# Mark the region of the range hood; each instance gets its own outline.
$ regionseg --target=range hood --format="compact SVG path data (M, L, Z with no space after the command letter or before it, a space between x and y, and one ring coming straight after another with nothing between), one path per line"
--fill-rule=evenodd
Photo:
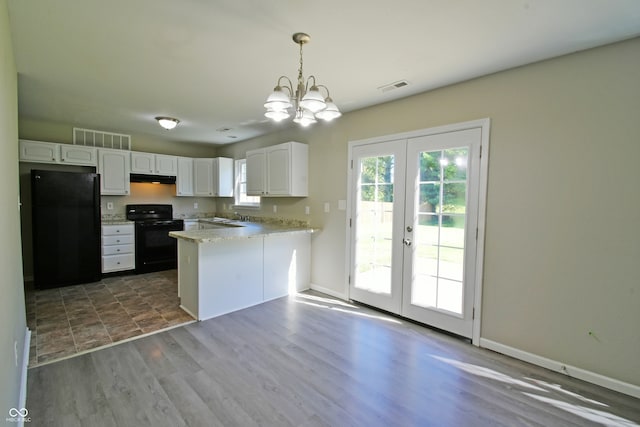
M176 184L176 176L156 175L142 174L138 174L130 173L130 182L143 183L171 184Z

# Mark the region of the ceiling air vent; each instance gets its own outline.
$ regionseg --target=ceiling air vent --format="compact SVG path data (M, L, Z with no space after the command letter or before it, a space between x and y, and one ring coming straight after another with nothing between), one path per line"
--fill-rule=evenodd
M131 136L129 135L79 128L73 127L73 144L80 145L104 148L110 148L126 150L131 150Z
M377 88L384 93L393 90L404 87L409 85L409 82L405 80L400 80Z

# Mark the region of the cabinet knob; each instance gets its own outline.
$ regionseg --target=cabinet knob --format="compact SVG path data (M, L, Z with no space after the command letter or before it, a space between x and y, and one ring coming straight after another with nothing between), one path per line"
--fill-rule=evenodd
M120 265L120 262L117 262L118 265Z
M118 243L121 241L119 240L115 241Z

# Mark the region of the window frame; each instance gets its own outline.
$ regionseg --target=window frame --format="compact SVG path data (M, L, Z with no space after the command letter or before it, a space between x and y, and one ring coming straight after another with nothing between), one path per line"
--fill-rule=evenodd
M246 193L246 158L242 158L234 160L234 167L235 174L234 181L234 208L253 209L260 209L261 205L261 200L260 196L248 196ZM245 190L243 193L241 190L243 183ZM243 168L244 170L244 181L243 178ZM255 201L251 201L252 198Z

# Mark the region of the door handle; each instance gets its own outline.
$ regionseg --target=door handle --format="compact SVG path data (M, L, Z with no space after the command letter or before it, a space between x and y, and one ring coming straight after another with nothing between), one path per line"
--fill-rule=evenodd
M403 240L403 244L406 246L411 246L412 242L411 239L405 238Z

